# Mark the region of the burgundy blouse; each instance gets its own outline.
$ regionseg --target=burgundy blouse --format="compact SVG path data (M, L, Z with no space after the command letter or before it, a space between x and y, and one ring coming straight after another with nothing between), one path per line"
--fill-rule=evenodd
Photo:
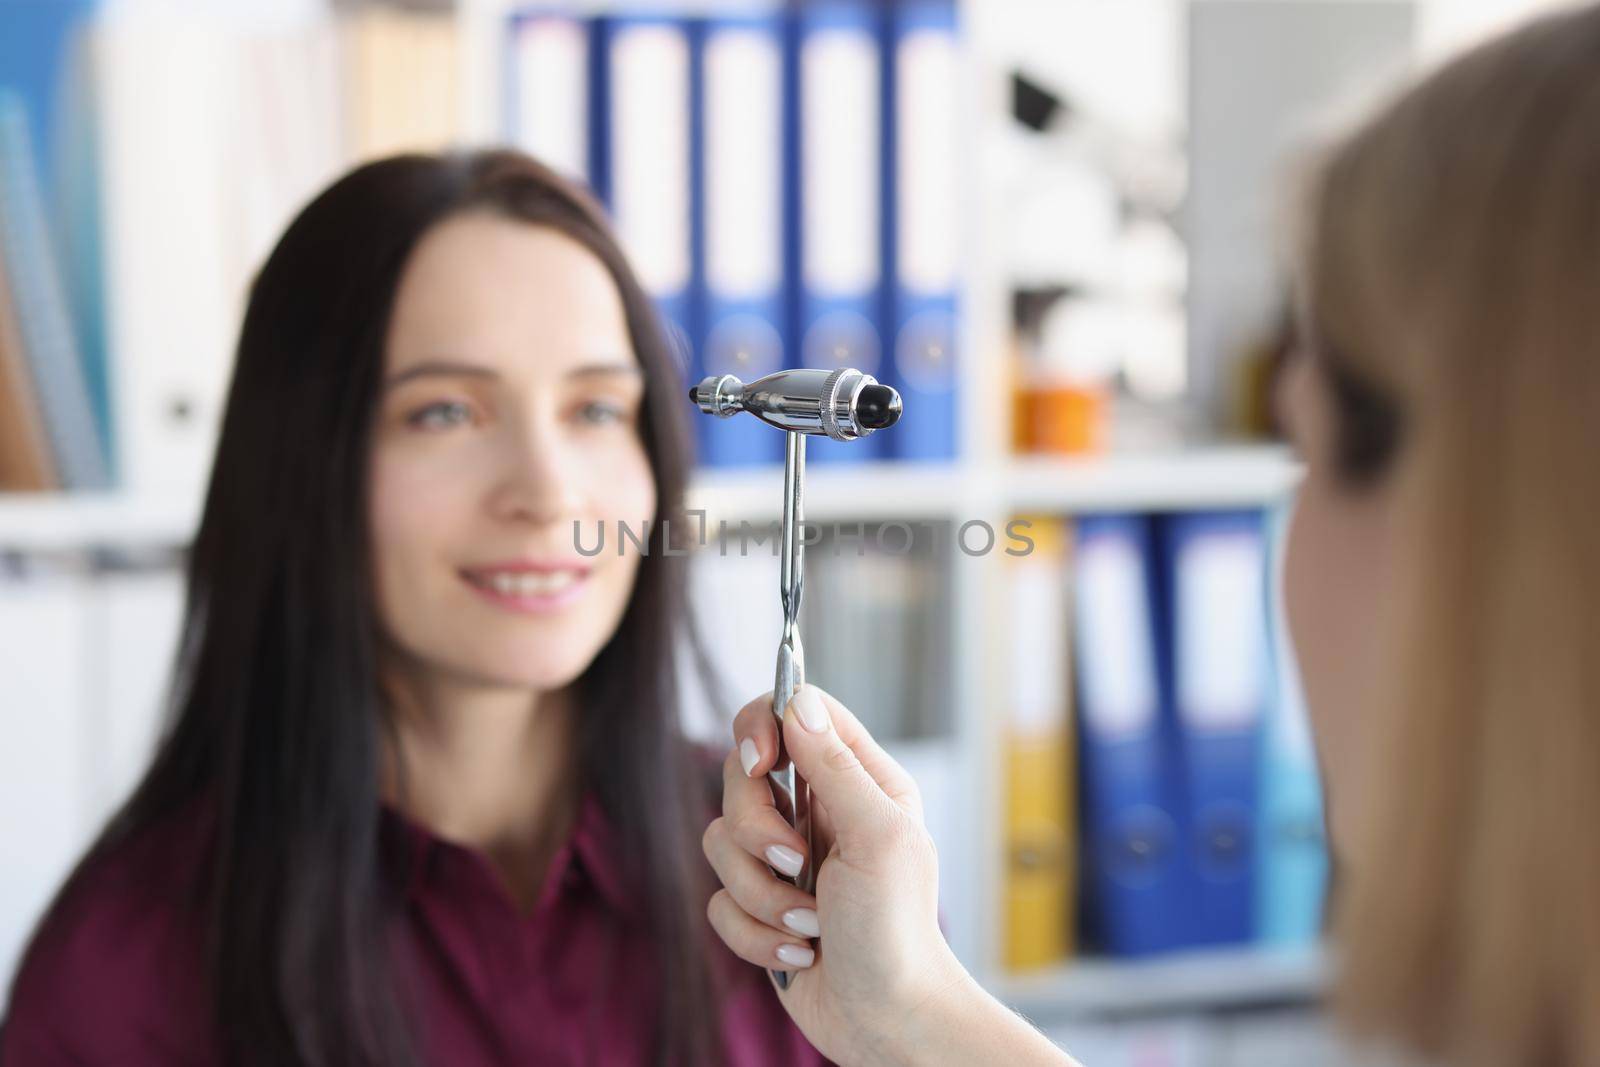
M482 851L443 839L386 803L382 810L382 831L387 849L409 838L415 861L404 875L407 908L396 936L396 964L415 996L426 1061L441 1067L520 1064L637 1064L650 1062L658 980L641 889L630 882L618 857L618 837L593 794L585 795L572 833L556 855L532 913L520 915L501 877ZM115 849L75 894L55 910L16 976L0 1040L0 1063L3 1067L221 1065L221 1055L203 982L198 931L182 904L182 875L197 863L202 833L192 817L157 825ZM730 1065L816 1065L826 1063L791 1023L761 970L735 960L708 932L706 947L716 971L734 976L717 1008L726 1061Z

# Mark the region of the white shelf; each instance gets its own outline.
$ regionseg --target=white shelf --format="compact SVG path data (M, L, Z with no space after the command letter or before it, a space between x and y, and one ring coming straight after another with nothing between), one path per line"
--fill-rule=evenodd
M961 488L966 478L961 468L953 465L876 462L841 466L807 463L803 488L804 518L813 521L946 518L961 507ZM711 525L723 518L731 522L781 520L783 505L783 466L773 465L759 468L702 472L693 482L689 496L690 509L704 508Z
M1330 974L1329 956L1320 945L1296 950L1247 946L1192 951L1143 960L1085 959L1029 977L1006 975L994 978L987 987L1000 999L1030 1018L1220 1011L1290 1003L1315 1003L1326 989Z
M1286 448L1268 445L1237 445L1164 452L1140 452L1078 458L1024 457L989 465L873 463L847 467L808 465L803 510L812 521L981 517L988 510L1066 514L1113 510L1168 510L1261 506L1285 500L1299 478L1300 468ZM706 509L708 521L775 520L782 512L782 469L775 466L750 470L709 472L696 480L690 494L690 507Z
M813 522L992 518L998 513L1040 512L1066 514L1106 510L1155 510L1266 505L1285 498L1298 477L1298 466L1283 447L1259 446L1207 447L1179 452L1147 452L1068 459L1028 457L988 465L960 464L867 463L847 466L808 465L803 508ZM182 544L191 539L199 517L199 500L151 499L115 492L60 494L0 494L0 548L69 548L105 544ZM782 519L782 467L703 472L693 480L688 507L705 510L710 532L719 521L767 523Z
M1020 458L1008 466L1007 500L1012 508L1065 514L1112 510L1171 510L1260 506L1285 499L1300 478L1300 466L1286 447L1267 445L1238 445L1209 447L1178 452L1144 452L1078 459Z
M0 549L70 549L106 545L185 545L191 540L199 518L199 502L174 499L151 499L118 492L0 494Z

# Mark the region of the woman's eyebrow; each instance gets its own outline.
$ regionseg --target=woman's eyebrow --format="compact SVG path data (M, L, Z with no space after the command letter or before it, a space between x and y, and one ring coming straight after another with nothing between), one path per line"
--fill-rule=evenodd
M414 365L392 375L384 382L383 389L389 390L416 378L433 376L458 377L462 376L496 380L502 377L497 370L485 366L455 361L439 360L429 360ZM587 364L573 368L566 373L566 377L578 379L609 376L642 377L643 371L637 364L618 361Z
M392 389L405 382L416 378L429 376L472 377L495 379L499 377L499 373L491 368L479 365L451 361L431 360L416 364L391 376L384 384L384 390Z
M588 364L568 370L567 377L572 378L581 378L610 375L624 375L632 377L642 377L642 370L636 363L614 362Z

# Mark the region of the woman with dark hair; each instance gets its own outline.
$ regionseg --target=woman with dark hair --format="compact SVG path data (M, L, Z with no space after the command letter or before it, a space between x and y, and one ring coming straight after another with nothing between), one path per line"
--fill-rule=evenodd
M760 969L735 960L709 933L704 912L712 889L696 849L717 797L679 728L674 642L687 623L682 556L664 551L680 522L689 460L679 377L654 310L588 196L525 156L497 151L444 157L409 155L362 166L319 195L291 225L253 283L202 521L189 558L187 608L166 729L151 769L71 874L36 929L18 972L0 1049L5 1064L813 1063L821 1060L787 1019ZM646 550L621 551L616 524L650 530ZM600 535L615 547L586 556Z

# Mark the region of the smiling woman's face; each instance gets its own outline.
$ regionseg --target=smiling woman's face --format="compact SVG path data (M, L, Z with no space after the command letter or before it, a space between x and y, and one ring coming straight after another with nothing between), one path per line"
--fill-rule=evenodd
M655 515L655 486L639 427L644 384L616 286L598 257L560 232L485 213L454 216L430 230L414 250L402 274L390 323L372 449L370 516L378 615L386 642L411 671L458 684L552 690L577 678L616 630L631 595L640 557L617 552L617 522L639 529ZM588 558L577 550L574 525L591 551L603 523L606 551Z

